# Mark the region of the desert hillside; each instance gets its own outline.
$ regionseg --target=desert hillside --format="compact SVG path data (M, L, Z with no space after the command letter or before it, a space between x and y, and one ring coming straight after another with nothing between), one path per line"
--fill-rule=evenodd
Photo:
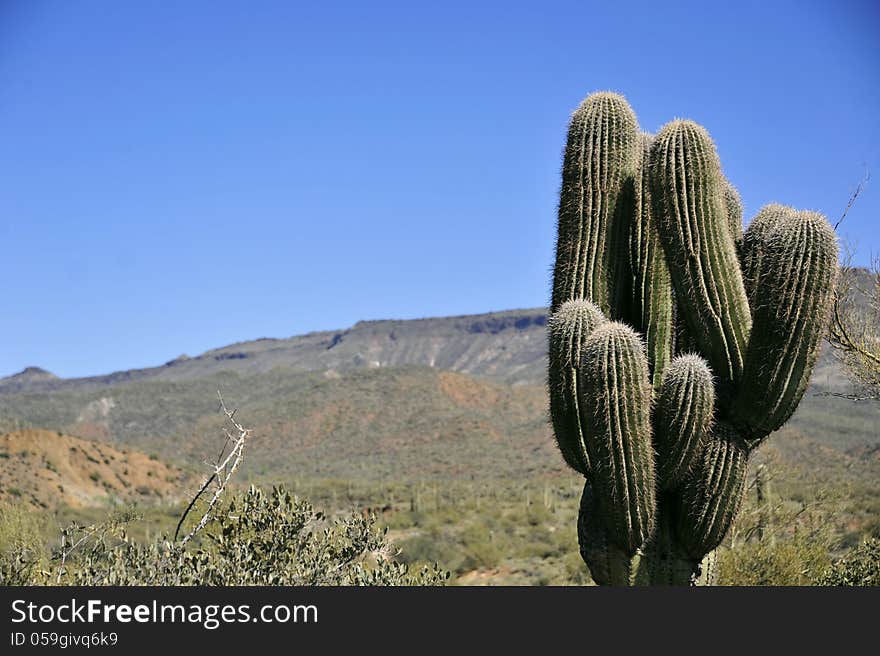
M109 501L175 501L184 496L192 485L191 477L180 469L167 465L140 452L117 449L108 445L47 430L25 429L3 434L0 441L0 501L23 503L42 508L64 505L76 508L100 505Z

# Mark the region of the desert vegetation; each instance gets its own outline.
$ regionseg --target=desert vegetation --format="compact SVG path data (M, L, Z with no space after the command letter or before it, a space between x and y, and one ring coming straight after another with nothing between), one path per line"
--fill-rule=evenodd
M240 423L218 393L221 409L228 427L223 430L222 448L210 466L210 473L180 513L172 534L168 525L157 538L131 538L132 525L144 519L134 507L120 507L92 524L74 520L61 529L56 539L46 540L48 517L32 514L23 503L0 505L0 585L425 585L441 583L449 575L435 565L416 568L395 560L397 551L370 513L331 517L279 486L267 492L253 486L235 495L230 485L242 462L252 432Z
M848 395L854 400L880 400L880 322L880 257L875 257L869 269L852 266L852 253L848 252L842 264L829 325L827 339L846 368L857 388Z
M255 581L306 581L335 583L371 580L375 583L478 585L591 585L595 583L579 555L576 528L582 485L571 476L543 476L514 482L498 479L481 482L444 479L384 482L374 479L292 478L278 491L237 488L219 510L220 521L211 524L187 547L189 555L171 549L170 539L185 507L184 503L26 511L21 504L5 503L0 510L0 549L4 580L8 583L52 583L57 580L62 533L74 541L88 533L90 537L70 554L62 581L83 580L90 571L99 583L111 581L96 574L113 570L113 580L164 582L171 552L184 573L180 583ZM830 585L877 584L880 568L870 555L880 537L879 508L875 487L876 473L856 462L840 460L823 470L818 463L791 464L772 448L763 447L754 455L741 510L717 552L717 585ZM314 557L318 549L349 557L337 577L293 565L293 558L321 566L331 563ZM280 531L292 541L281 555L269 536ZM238 572L249 557L262 563L253 575ZM794 433L782 431L777 440L804 444ZM217 542L226 530L232 539L221 548ZM251 520L243 521L243 508L254 509ZM381 569L376 572L377 556L385 558ZM760 477L755 474L760 464L766 466Z

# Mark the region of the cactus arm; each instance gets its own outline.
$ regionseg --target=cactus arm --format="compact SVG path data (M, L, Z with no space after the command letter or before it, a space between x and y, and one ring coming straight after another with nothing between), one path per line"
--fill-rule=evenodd
M702 442L711 426L714 409L714 386L711 372L705 361L697 355L686 355L675 358L665 373L654 413L654 426L657 455L657 472L662 490L674 489L689 472L701 450Z
M737 512L743 496L748 460L748 449L735 430L723 422L718 422L713 429L694 468L679 490L679 503L676 535L686 552L697 561L718 546L726 534Z
M551 310L555 311L563 302L573 299L587 299L597 304L606 317L615 317L618 297L623 293L626 263L618 254L621 230L619 206L624 183L633 173L636 164L639 131L635 115L623 96L611 93L595 93L585 99L571 117L563 162Z
M654 462L650 420L652 393L643 345L634 331L623 323L609 322L597 328L585 341L578 370L578 387L582 423L591 466L591 481L601 499L609 540L632 556L652 531L655 508Z
M578 405L576 369L579 365L582 345L591 332L606 320L596 305L586 300L572 300L562 304L559 309L548 317L548 386L550 394L550 413L556 441L566 463L584 476L589 476L589 457L585 446Z
M728 229L738 249L743 236L743 210L741 198L737 190L726 178L724 181L724 199Z
M749 305L754 311L756 300L755 295L759 285L759 280L762 270L762 260L767 247L767 235L779 221L792 218L795 212L792 208L774 203L763 207L751 221L743 236L740 252L741 268Z
M662 240L679 302L691 333L725 387L737 382L742 372L742 360L751 327L749 309L736 255L734 241L728 229L719 162L711 139L703 128L692 122L679 120L667 124L656 137L651 153L652 192Z
M791 210L775 220L762 237L763 253L756 278L753 329L747 353L743 377L730 411L731 420L741 429L752 446L785 423L795 410L804 393L818 355L818 348L831 308L836 277L838 252L835 234L827 220L819 213Z
M637 331L644 335L652 382L656 390L660 386L664 370L672 357L673 337L673 294L669 271L659 239L651 201L648 165L652 136L643 132L640 136L640 154L639 165L634 177L632 215L628 222L629 248L632 295L632 305L628 321Z

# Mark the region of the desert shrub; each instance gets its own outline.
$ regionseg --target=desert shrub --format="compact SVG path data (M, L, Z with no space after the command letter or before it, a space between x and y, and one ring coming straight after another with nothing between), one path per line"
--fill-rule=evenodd
M24 584L36 577L45 566L50 556L44 544L44 526L43 517L22 504L0 503L0 584L10 585Z
M385 532L376 528L374 518L354 514L341 518L329 518L308 503L277 487L267 493L252 486L248 491L226 503L201 533L198 546L191 542L185 547L167 540L145 543L129 539L124 521L112 517L107 525L71 528L65 532L65 543L82 545L77 551L70 551L62 569L59 555L54 559L52 572L36 572L30 581L13 580L9 583L54 583L59 571L61 584L87 585L429 585L442 583L448 575L435 567L423 567L414 573L406 564L395 561L396 550L386 539Z
M458 563L457 570L461 572L495 567L502 561L505 555L510 553L509 540L505 534L486 530L478 524L469 524L461 533L459 537L460 543L459 548L463 556L462 560Z
M812 584L814 579L827 567L830 561L826 545L811 539L805 535L779 541L749 542L740 545L733 549L720 550L719 575L718 584L723 585L760 586L800 586Z
M593 582L589 570L585 566L578 550L570 550L561 558L564 580L568 583L574 585L587 585Z
M454 537L435 529L428 529L409 536L401 541L402 552L399 557L401 561L412 565L429 562L441 562L452 570L458 572L462 557L460 553L460 546Z
M768 493L769 483L776 474L771 470L764 470L763 474L756 474L749 489L755 488L755 494L748 495L731 532L731 542L718 550L719 561L718 584L749 586L798 586L811 585L831 564L830 553L839 545L839 537L833 531L834 519L840 504L839 495L815 488L797 501L782 499ZM763 489L763 498L757 491L758 486Z
M815 580L817 585L834 586L880 586L880 540L873 538L869 538L853 549L845 556L836 562Z

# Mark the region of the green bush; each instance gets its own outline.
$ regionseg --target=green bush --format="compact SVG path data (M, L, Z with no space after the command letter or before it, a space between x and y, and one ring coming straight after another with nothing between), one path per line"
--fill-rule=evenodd
M735 549L720 549L718 585L757 586L800 586L812 584L814 579L830 564L826 544L803 537L798 537L778 542L750 542L740 545Z
M385 532L376 528L374 518L353 514L345 518L330 519L306 502L277 487L268 493L252 487L221 508L200 536L200 544L184 546L165 540L145 544L128 538L126 527L130 516L113 517L105 524L85 527L75 526L65 530L63 544L81 546L69 552L63 565L61 552L54 557L49 569L30 568L30 576L6 574L13 568L0 568L0 584L49 584L96 585L433 585L442 583L449 575L435 566L411 572L406 564L395 561L396 549L386 540ZM14 549L8 562L15 562L22 554Z
M880 586L880 540L873 538L869 538L852 550L844 557L835 563L817 579L816 584L828 586Z

